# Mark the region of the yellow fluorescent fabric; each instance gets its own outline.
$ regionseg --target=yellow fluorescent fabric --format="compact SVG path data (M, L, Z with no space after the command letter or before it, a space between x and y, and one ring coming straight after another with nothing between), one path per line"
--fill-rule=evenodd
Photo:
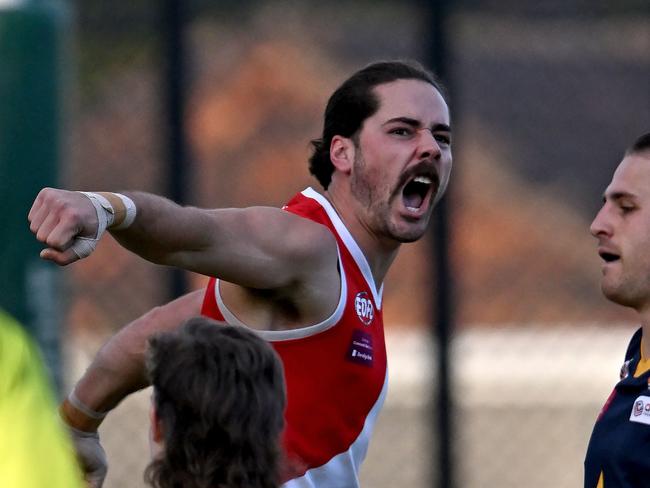
M44 371L40 355L28 336L12 318L0 311L0 487L23 488L82 488L81 475L76 463L70 442L57 414L49 384Z

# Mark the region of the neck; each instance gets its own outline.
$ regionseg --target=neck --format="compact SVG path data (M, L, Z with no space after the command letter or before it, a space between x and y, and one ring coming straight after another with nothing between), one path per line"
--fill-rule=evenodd
M331 187L323 193L334 208L352 236L361 249L370 267L376 285L380 287L399 250L400 243L379 238L361 217L363 213L359 211L357 202L350 195L338 192Z

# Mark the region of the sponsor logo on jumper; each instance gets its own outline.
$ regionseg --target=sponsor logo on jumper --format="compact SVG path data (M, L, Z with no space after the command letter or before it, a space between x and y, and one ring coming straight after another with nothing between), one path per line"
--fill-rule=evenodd
M644 406L643 401L637 400L634 405L634 409L633 414L634 416L638 416L642 414L644 410Z
M650 425L650 397L642 395L637 398L633 405L629 420L631 421L645 424Z
M374 305L367 292L359 292L355 298L355 309L358 316L362 323L366 325L370 325L374 317Z
M373 351L372 336L369 334L359 329L355 329L353 332L351 341L348 349L347 358L350 361L367 366L372 366L373 360Z

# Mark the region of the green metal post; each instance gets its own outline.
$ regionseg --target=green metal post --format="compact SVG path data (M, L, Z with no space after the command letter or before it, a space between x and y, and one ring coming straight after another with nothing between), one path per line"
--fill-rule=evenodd
M53 265L41 261L38 256L41 247L28 229L27 213L40 187L57 185L58 169L62 161L62 139L64 131L64 87L68 62L68 44L66 40L70 22L69 10L64 2L52 0L0 0L0 228L2 233L0 243L0 306L17 318L33 336L41 347L54 381L60 386L60 365L59 340L61 317L60 275Z

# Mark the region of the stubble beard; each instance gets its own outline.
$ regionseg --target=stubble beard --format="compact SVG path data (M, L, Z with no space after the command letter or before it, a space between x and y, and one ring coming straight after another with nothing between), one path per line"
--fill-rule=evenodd
M386 200L382 201L375 187L371 184L364 158L362 152L358 148L355 158L350 184L352 195L366 211L373 231L378 235L400 243L409 243L417 241L424 235L426 228L421 231L413 229L405 232L400 231L391 219L391 208L394 200L401 197L398 190L386 191ZM428 222L430 217L426 217Z
M643 283L636 282L628 277L619 276L616 280L612 279L608 281L606 275L601 282L601 290L607 299L619 305L639 310L650 300L650 278Z
M372 185L368 181L366 165L361 152L359 148L353 164L353 170L350 183L352 195L363 208L367 211L372 211L373 202L376 198Z

